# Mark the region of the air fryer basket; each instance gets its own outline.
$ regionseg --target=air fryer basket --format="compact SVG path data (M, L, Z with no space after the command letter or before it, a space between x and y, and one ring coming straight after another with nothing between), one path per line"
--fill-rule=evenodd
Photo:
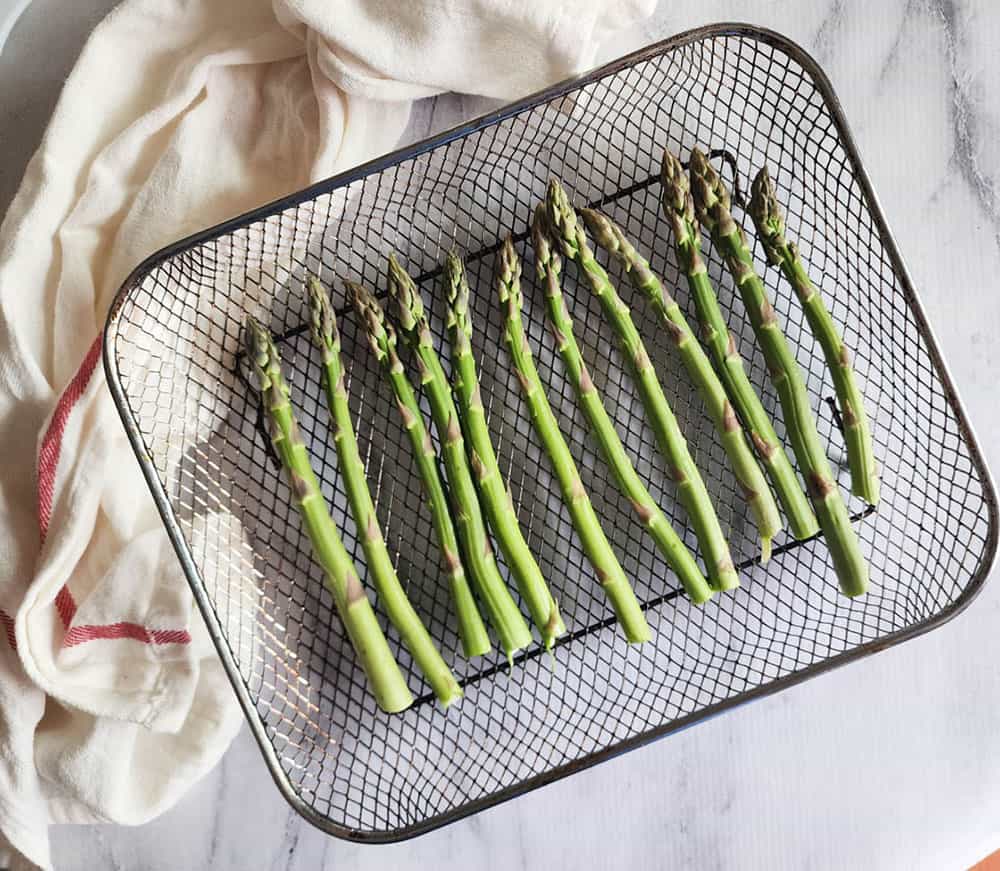
M733 706L920 633L953 615L981 587L996 549L996 503L992 485L828 81L806 53L776 34L741 25L719 25L684 34L176 244L141 265L119 293L108 319L104 360L111 388L156 503L255 736L283 794L311 822L336 835L373 842L404 838L466 815ZM852 499L850 507L872 569L872 590L856 601L840 596L824 543L781 538L771 563L759 566L752 524L697 396L642 301L620 281L741 563L743 587L694 608L617 493L591 443L544 325L544 305L531 276L526 226L550 176L559 176L577 204L600 204L636 239L690 314L691 308L658 204L657 168L664 145L686 157L694 144L712 150L729 183L745 187L750 172L766 162L776 176L793 234L851 348L871 416L884 493L876 510ZM258 420L258 399L247 378L239 340L246 313L256 314L278 334L304 436L338 524L363 573L364 559L348 512L321 396L318 361L304 333L303 275L317 272L344 303L342 278L362 281L383 292L386 255L395 250L432 301L434 338L445 348L437 269L452 245L466 256L473 290L474 342L492 434L528 539L559 600L570 631L549 658L536 647L519 656L511 671L498 653L473 663L463 660L419 480L389 392L347 309L341 318L358 437L383 528L415 605L465 686L466 698L443 713L390 630L390 640L419 700L402 715L378 712L364 684ZM645 608L655 639L637 648L626 645L575 537L505 356L492 276L497 243L511 231L525 260L526 324L547 391L602 519ZM565 288L585 356L640 473L692 548L696 548L599 309L569 266ZM846 486L847 466L828 374L795 300L756 246L755 255L804 371L830 457ZM777 406L751 331L717 255L706 245L711 276L767 408Z

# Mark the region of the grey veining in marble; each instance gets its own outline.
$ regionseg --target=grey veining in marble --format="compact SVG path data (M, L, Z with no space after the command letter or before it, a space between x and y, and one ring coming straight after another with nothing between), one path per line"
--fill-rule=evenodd
M990 586L958 620L924 637L737 711L414 841L387 847L358 846L327 838L297 817L280 799L248 734L241 735L218 769L161 819L138 829L95 827L55 831L55 859L59 868L378 869L594 869L716 869L961 868L1000 845L1000 586ZM1000 367L1000 56L1000 5L990 0L704 0L698 3L664 2L642 33L623 38L608 55L711 20L744 20L781 30L817 56L838 92L883 205L992 466L1000 468L1000 449L992 433L1000 422L996 390ZM0 125L5 161L0 167L0 210L8 200L86 30L111 3L106 0L38 0L15 30L0 62ZM449 95L417 106L407 136L414 140L490 108L484 101Z

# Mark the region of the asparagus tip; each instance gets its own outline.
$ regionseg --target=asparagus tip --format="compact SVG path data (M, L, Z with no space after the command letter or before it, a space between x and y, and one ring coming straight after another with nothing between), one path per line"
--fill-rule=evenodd
M375 327L379 325L382 319L381 314L381 307L367 289L359 283L345 279L344 286L351 299L356 311L370 335Z
M339 344L339 339L334 312L326 289L315 275L309 275L307 279L307 290L309 299L310 315L310 328L314 343L326 353L332 348Z
M613 253L620 246L620 231L616 233L617 228L611 220L598 210L589 208L581 208L580 212L586 226L593 235L598 244Z
M576 216L565 190L557 179L553 178L549 180L546 199L549 224L552 232L556 237L562 239L570 236L575 228L576 222Z
M262 391L266 390L270 382L267 372L268 367L272 364L277 353L269 330L265 327L252 315L248 315L245 324L245 334L244 338L247 355L253 366L259 382L259 386Z
M707 156L701 149L696 146L691 149L690 164L690 168L692 172L702 176L706 171L712 169Z
M661 182L666 185L667 184L675 185L684 183L685 177L682 165L679 158L668 148L664 148L661 163Z
M411 333L417 330L424 317L423 301L414 280L402 266L397 259L394 253L390 253L388 259L388 288L390 297L395 301L400 326L405 333Z
M514 246L512 237L508 235L501 246L498 259L498 290L500 302L510 305L510 312L515 314L522 306L519 284L521 273L521 263Z
M261 325L253 315L247 315L245 322L244 338L246 350L251 359L255 361L259 355Z
M661 202L669 214L675 215L693 224L695 218L690 182L678 157L668 149L664 149L660 175L661 185Z
M693 207L699 221L711 232L721 223L728 223L727 218L731 221L731 200L729 192L721 177L703 152L696 148L692 150L690 165L690 178Z
M446 287L446 297L450 306L455 304L460 294L462 285L465 279L464 270L464 264L454 248L447 252L443 269L443 276Z
M508 234L502 243L499 254L501 264L505 272L512 273L519 270L520 262L514 244L512 235Z
M748 207L748 211L761 239L770 263L777 265L782 261L782 248L785 244L785 231L784 218L778 203L776 188L765 165L757 174L751 186L751 197Z

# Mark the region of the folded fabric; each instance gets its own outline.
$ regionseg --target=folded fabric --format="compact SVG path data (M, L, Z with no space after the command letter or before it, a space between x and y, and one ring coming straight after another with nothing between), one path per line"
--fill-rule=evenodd
M47 827L50 822L144 822L169 806L215 764L240 726L239 711L114 410L100 363L101 331L110 301L130 270L148 254L173 240L392 149L406 127L411 100L446 90L514 98L593 64L598 39L651 13L654 0L561 3L553 0L274 0L128 0L96 28L66 84L49 127L0 230L0 449L5 461L0 490L0 861L49 866ZM230 534L239 535L238 520L226 516Z

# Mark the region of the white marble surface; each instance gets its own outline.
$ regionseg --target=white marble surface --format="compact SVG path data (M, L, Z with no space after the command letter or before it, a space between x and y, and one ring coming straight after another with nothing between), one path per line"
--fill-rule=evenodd
M160 820L134 830L107 826L61 829L54 833L54 857L59 869L259 869L502 869L829 868L960 869L1000 845L1000 588L995 583L957 620L922 638L722 717L414 841L387 847L358 846L328 838L301 821L281 800L248 733L242 734L217 770ZM993 436L1000 414L995 397L1000 365L1000 122L1000 4L990 0L702 0L693 4L665 3L632 44L651 41L697 24L726 19L751 21L783 31L816 55L838 90L884 207L992 466L1000 469L1000 447ZM7 204L86 30L112 4L107 0L34 0L0 59L0 212ZM418 107L409 134L416 139L483 110L482 101L448 96Z

